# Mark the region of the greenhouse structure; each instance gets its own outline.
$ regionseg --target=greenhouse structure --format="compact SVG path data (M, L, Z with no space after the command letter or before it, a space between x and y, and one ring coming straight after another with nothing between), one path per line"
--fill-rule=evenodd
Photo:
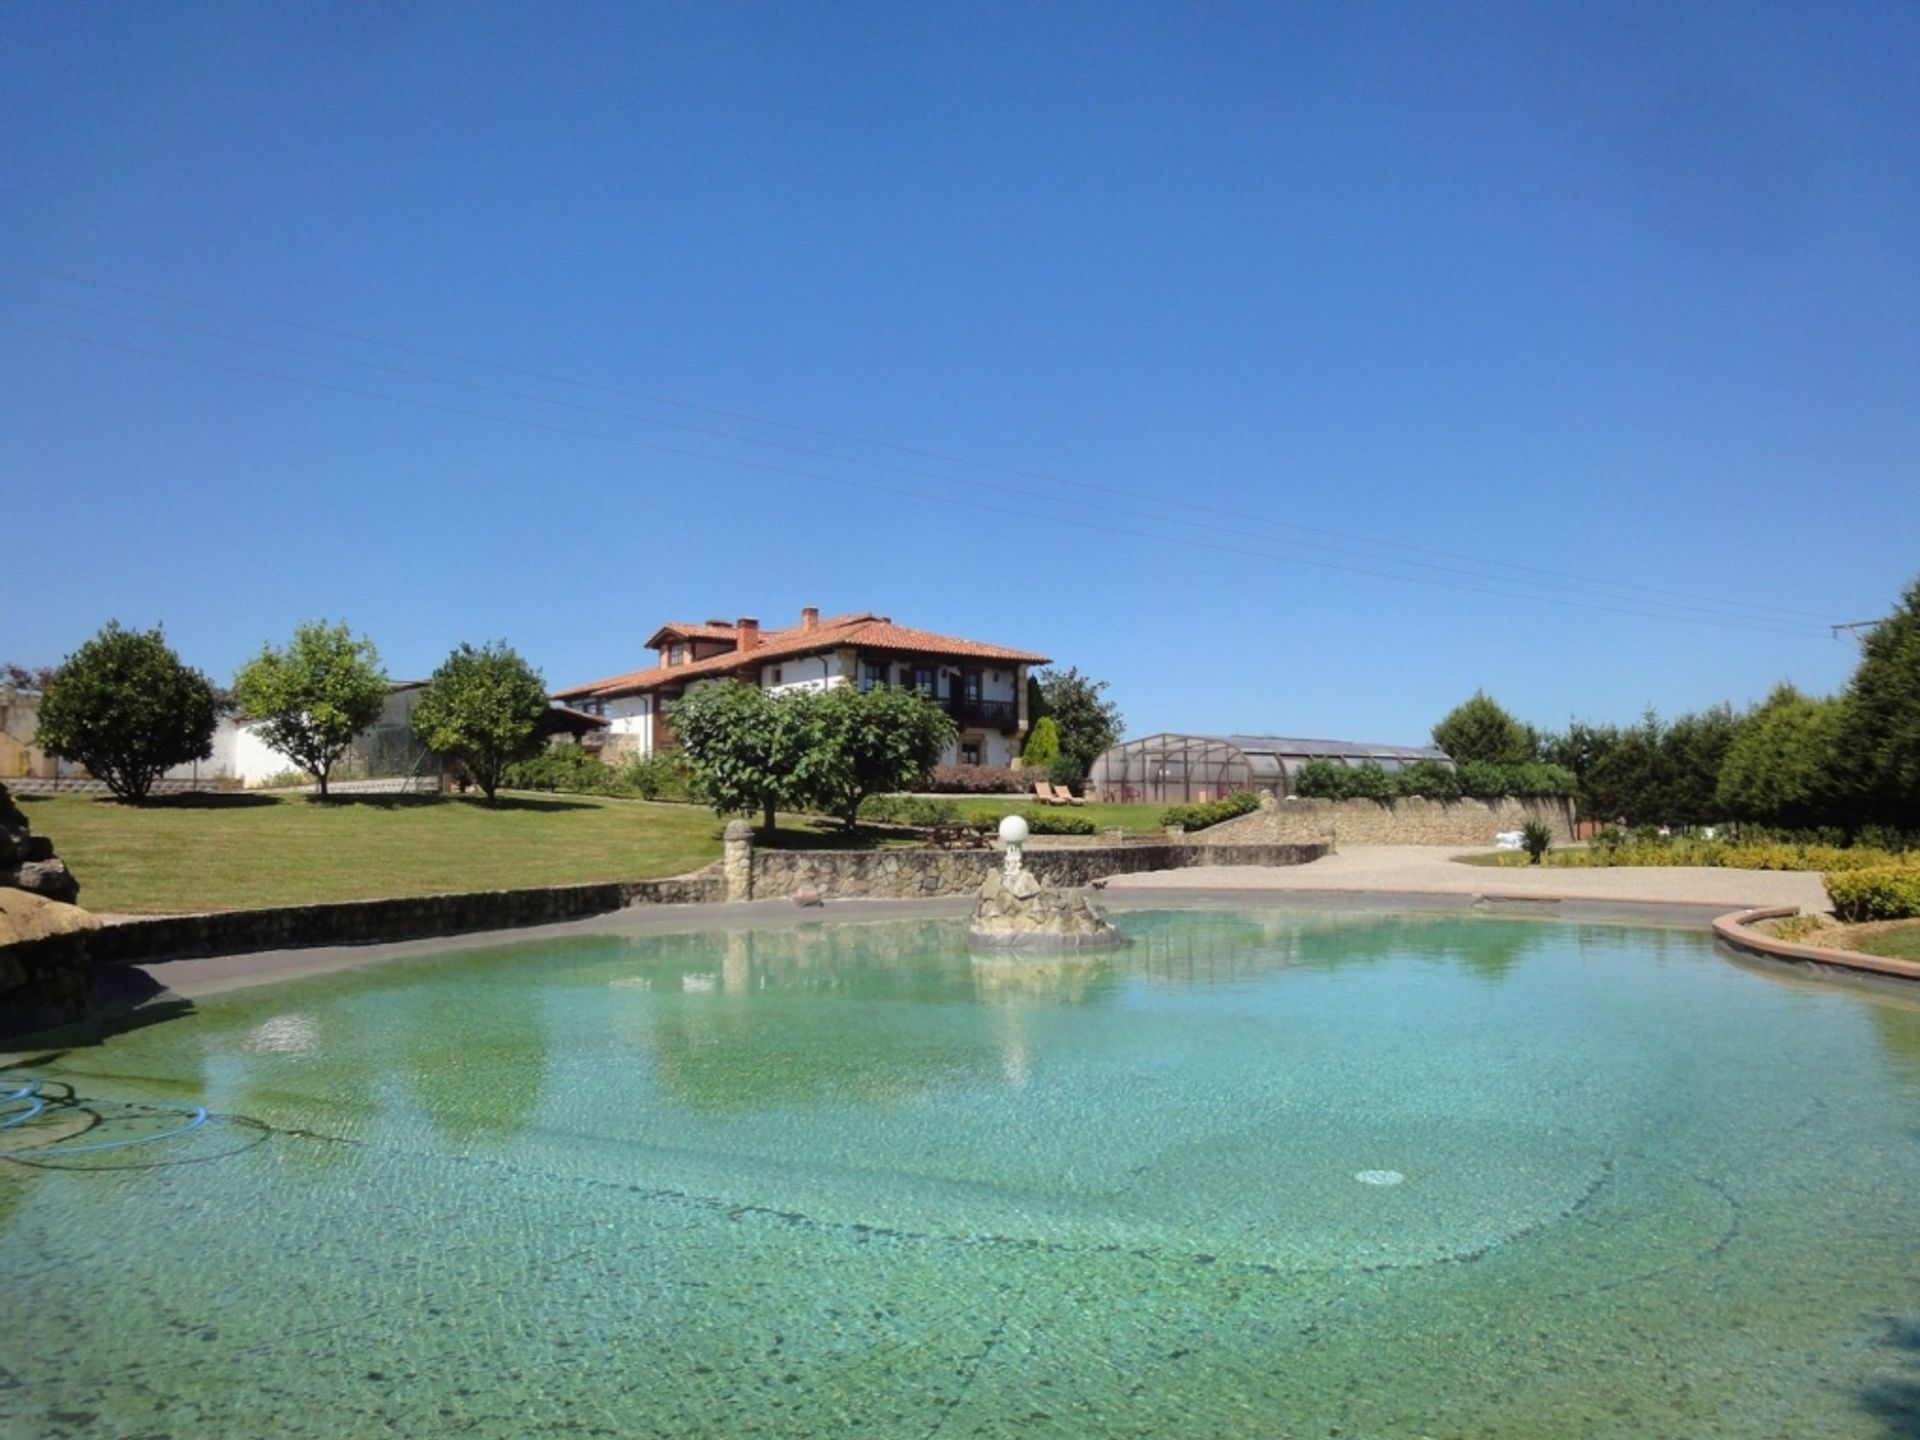
M1103 802L1184 803L1204 802L1248 790L1263 791L1279 799L1292 793L1292 777L1306 764L1319 759L1350 767L1371 763L1393 773L1418 760L1452 764L1445 752L1435 748L1266 736L1163 733L1119 743L1094 760L1087 781L1088 792Z

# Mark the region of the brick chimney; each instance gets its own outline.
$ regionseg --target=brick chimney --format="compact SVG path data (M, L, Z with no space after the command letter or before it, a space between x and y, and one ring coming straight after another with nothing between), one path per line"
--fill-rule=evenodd
M757 647L761 642L758 619L751 617L740 617L735 624L737 651L744 653Z
M819 611L817 606L806 606L801 610L800 629L803 633L812 631L817 628L819 619Z

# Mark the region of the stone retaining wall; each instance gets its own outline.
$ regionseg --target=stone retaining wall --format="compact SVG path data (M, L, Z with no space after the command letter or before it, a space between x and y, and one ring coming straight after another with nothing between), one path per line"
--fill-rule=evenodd
M386 899L171 916L142 917L104 926L90 937L89 949L96 961L130 963L316 946L383 943L561 922L612 912L632 905L716 902L725 898L724 883L715 872L666 879Z
M1001 862L1000 852L987 850L889 849L866 851L786 851L755 848L750 856L751 899L787 896L806 887L824 898L927 898L971 894ZM1024 865L1038 877L1065 889L1116 875L1178 869L1194 865L1286 866L1304 864L1327 853L1326 844L1254 844L1205 846L1170 841L1162 844L1026 848Z
M1574 822L1570 801L1556 799L1435 801L1409 798L1387 802L1291 798L1264 802L1260 810L1194 833L1192 839L1200 845L1320 842L1332 844L1437 845L1490 848L1498 832L1520 830L1529 819L1541 820L1552 828L1557 844L1574 840Z

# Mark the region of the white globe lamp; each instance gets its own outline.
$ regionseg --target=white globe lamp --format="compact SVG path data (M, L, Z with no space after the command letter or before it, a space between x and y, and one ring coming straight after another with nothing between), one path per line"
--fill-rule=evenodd
M1029 834L1029 826L1024 818L1016 814L1004 816L997 829L1005 852L1005 870L1009 876L1017 874L1022 867L1022 847Z

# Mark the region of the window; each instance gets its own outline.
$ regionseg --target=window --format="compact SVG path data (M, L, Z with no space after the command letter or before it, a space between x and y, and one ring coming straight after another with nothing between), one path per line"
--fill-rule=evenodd
M887 668L883 663L867 662L862 667L862 674L860 688L863 692L887 688Z
M934 672L931 668L917 667L912 672L912 688L922 695L931 697L934 693Z
M676 643L668 648L667 662L668 666L676 666L685 662L686 656L686 648L684 644Z
M979 672L970 671L964 673L962 683L963 698L966 705L978 706L982 699L982 679Z
M959 764L966 766L977 766L981 764L981 756L980 745L976 742L961 744L959 748Z
M775 685L779 685L783 683L783 667L775 666L772 671L771 683Z

